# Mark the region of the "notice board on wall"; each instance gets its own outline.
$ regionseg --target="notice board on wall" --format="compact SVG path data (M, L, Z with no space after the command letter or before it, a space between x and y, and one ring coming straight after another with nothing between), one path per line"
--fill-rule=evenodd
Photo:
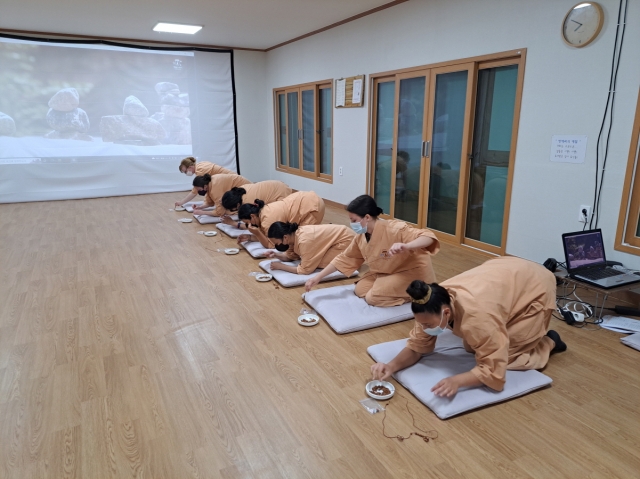
M335 108L343 108L360 107L364 105L364 85L365 75L359 75L335 80Z
M585 159L587 142L587 135L554 135L552 138L552 142L550 156L550 161L555 162L578 163L584 163Z

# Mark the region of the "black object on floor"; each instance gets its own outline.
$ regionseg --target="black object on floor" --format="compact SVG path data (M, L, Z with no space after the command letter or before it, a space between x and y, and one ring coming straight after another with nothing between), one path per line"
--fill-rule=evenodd
M640 309L632 308L618 305L614 307L614 311L618 314L624 316L635 316L640 317Z
M546 335L547 336L551 338L554 342L555 346L550 353L563 352L567 350L567 345L561 339L559 334L554 330L549 330Z

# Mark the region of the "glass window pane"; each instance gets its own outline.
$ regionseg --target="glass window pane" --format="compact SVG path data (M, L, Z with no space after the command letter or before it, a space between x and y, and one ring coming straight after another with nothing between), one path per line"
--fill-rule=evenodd
M375 176L374 197L378 205L386 214L390 214L392 152L394 121L395 81L378 83L377 99L376 110L377 114L376 129L376 135L374 172Z
M332 88L324 88L319 90L320 97L319 102L320 142L320 173L332 175L332 134L331 130L332 120Z
M504 217L504 209L507 184L518 71L518 65L507 66L480 70L478 74L478 84L473 145L466 227L466 237L500 247L501 243Z
M298 131L299 127L298 120L298 92L289 92L287 95L287 113L288 133L287 137L289 154L289 166L292 168L299 168L299 148Z
M421 172L421 151L423 135L423 125L426 77L420 77L400 80L400 82L396 166L395 200L394 217L413 223L418 223L418 214Z
M427 218L428 228L456 235L456 225L460 171L464 128L468 71L461 71L436 75L436 81L432 141L430 161L429 194Z
M280 156L279 161L280 164L286 166L287 164L287 136L286 119L285 94L278 94L278 107L279 129L279 139L280 145L279 152Z
M315 172L315 139L314 96L315 98L314 90L304 90L302 93L302 113L303 165L304 171Z

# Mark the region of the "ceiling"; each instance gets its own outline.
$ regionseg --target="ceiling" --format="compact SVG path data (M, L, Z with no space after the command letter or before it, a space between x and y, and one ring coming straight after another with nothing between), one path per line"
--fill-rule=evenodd
M394 2L390 0L185 0L179 1L157 0L104 0L100 2L83 0L0 0L0 30L11 30L67 34L106 38L117 38L236 47L264 50L372 9ZM159 21L188 24L203 25L203 29L195 35L186 35L152 32L153 26Z

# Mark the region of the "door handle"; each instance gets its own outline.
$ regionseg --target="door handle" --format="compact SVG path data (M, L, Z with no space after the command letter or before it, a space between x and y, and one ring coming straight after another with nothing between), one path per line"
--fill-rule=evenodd
M431 142L429 141L423 141L422 144L421 156L426 157L430 157L430 148Z

